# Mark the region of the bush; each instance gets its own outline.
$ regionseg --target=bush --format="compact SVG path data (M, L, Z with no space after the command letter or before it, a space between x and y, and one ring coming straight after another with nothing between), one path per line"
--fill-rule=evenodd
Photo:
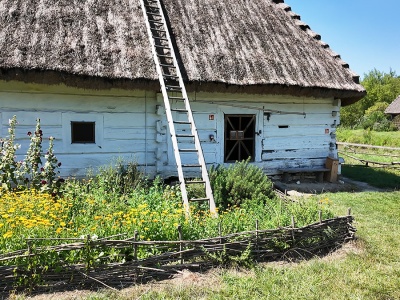
M232 165L227 168L221 165L210 170L210 179L214 194L214 197L217 207L225 209L229 206L241 206L244 201L254 201L258 203L265 203L270 199L275 197L272 188L272 181L265 175L261 169L253 165L250 165L248 160L246 161L238 162Z
M367 113L363 116L358 127L368 130L383 131L395 131L396 127L389 121L388 117L384 113L384 112L376 110L377 111L370 111L367 115Z

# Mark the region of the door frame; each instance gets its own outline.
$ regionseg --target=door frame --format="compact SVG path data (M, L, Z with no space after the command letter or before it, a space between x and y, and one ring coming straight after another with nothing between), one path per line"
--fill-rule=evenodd
M219 104L218 111L218 119L217 128L219 145L219 149L217 155L217 164L231 164L232 162L224 162L225 151L224 153L225 145L225 141L224 137L225 133L225 115L255 115L255 136L254 143L255 141L254 150L254 158L253 162L261 162L262 145L263 133L263 110L261 106L260 109L253 109L220 105Z

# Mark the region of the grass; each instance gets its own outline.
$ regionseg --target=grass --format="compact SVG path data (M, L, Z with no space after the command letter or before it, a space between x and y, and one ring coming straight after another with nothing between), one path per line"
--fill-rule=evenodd
M364 130L354 130L339 128L337 131L337 140L342 142L357 143L375 145L379 146L396 147L400 147L400 131L388 132L380 132Z
M353 179L362 181L379 188L396 189L400 189L400 165L397 163L400 162L400 150L375 149L371 148L349 147L339 146L339 155L345 158L345 165L342 166L342 174L346 177ZM400 132L380 132L357 130L350 130L340 129L338 132L338 139L342 142L347 142L368 144L392 147L400 147ZM366 167L365 163L358 160L364 160L386 164L396 163L383 168L376 168ZM369 166L378 166L380 165L369 163Z
M348 164L342 166L342 175L349 178L365 182L371 185L379 188L388 189L400 189L400 169L380 169L368 167L361 165L346 165Z

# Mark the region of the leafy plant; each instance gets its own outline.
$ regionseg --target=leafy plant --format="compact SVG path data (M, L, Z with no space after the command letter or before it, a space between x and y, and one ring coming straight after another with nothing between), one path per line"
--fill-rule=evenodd
M17 122L16 116L13 116L13 118L9 120L8 137L0 140L0 148L1 152L0 169L1 173L0 178L1 182L1 192L6 192L11 190L13 185L17 186L21 176L20 171L21 163L16 161L16 150L20 148L20 144L15 144L15 129Z
M275 196L272 189L272 182L263 172L260 168L249 164L249 160L245 160L231 165L227 168L221 165L210 170L210 179L214 194L216 205L225 209L230 206L240 206L243 202L250 201L254 201L260 203L265 203L270 199L274 198Z
M53 150L54 145L53 143L54 137L49 137L50 142L48 150L45 156L46 161L44 166L42 162L42 147L43 133L40 126L40 119L36 119L36 127L34 133L29 131L27 134L30 138L30 144L23 162L16 162L16 150L20 148L20 144L15 144L15 130L17 123L17 119L15 115L9 122L8 137L2 140L0 146L1 153L0 168L2 192L9 192L13 188L17 190L33 188L39 191L48 192L54 195L59 194L60 187L63 180L57 180L56 176L59 172L56 170L62 165L58 161Z
M93 177L92 182L94 184L104 192L112 192L116 194L122 195L126 195L130 193L136 189L146 186L146 180L144 175L138 168L137 163L133 162L125 162L121 159L117 159L115 165L110 165L104 166L99 168L97 175Z

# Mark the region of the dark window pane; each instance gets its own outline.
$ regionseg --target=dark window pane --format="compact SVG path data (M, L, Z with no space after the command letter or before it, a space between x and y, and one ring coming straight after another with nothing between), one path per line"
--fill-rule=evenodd
M74 143L95 143L95 122L71 122L71 142Z

